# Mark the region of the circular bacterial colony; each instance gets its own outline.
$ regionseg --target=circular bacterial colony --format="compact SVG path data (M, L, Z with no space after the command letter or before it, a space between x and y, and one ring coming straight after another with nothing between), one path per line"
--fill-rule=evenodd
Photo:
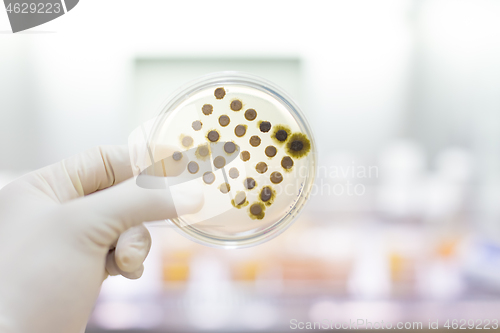
M201 84L184 92L178 100L170 103L159 118L155 126L152 142L174 145L179 148L170 155L168 167L178 170L174 174L181 178L203 183L205 200L203 208L196 214L185 215L171 221L178 227L180 232L192 239L208 245L227 247L239 247L253 245L276 236L288 227L308 197L314 177L315 167L314 144L307 124L294 104L272 89L246 77L247 81L230 80L226 83L220 81Z

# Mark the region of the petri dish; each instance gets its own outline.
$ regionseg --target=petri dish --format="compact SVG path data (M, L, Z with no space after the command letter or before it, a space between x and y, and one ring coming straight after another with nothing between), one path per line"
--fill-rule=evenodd
M276 237L292 224L308 200L313 185L316 172L316 147L309 125L298 106L286 93L269 81L252 75L236 72L221 72L202 77L182 87L168 101L155 120L148 137L149 155L156 156L154 152L159 147L176 146L171 156L162 156L164 176L178 177L180 182L191 181L203 184L204 204L199 213L183 215L167 222L172 224L179 233L196 242L213 247L236 248L256 245ZM165 172L165 164L176 172Z

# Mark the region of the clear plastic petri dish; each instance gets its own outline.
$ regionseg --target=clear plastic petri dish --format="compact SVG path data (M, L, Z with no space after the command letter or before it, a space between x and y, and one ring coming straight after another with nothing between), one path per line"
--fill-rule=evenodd
M191 181L200 183L203 189L204 205L198 213L185 215L168 221L179 233L196 242L213 247L236 248L252 246L269 240L280 234L292 224L309 198L316 173L316 159L315 144L309 125L299 108L287 94L270 82L252 75L236 72L222 72L203 77L181 88L166 104L152 125L148 138L149 156L155 156L155 164L161 161L158 173L179 179L179 183Z

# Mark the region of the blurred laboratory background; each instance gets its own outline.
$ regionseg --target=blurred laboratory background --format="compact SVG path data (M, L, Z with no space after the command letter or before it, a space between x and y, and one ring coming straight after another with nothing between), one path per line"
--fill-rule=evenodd
M192 243L159 221L149 226L154 242L141 279L133 281L114 276L106 280L86 332L289 332L290 320L309 321L362 319L389 322L439 321L441 326L448 319L499 319L500 300L500 1L479 0L195 1L130 1L106 0L96 6L85 0L64 17L24 33L8 34L8 18L0 16L3 32L0 36L0 187L22 174L60 160L97 145L126 144L129 132L156 114L171 92L192 79L217 71L238 70L261 76L284 88L298 102L311 125L318 147L318 177L310 202L294 225L280 237L257 247L240 250L213 249Z

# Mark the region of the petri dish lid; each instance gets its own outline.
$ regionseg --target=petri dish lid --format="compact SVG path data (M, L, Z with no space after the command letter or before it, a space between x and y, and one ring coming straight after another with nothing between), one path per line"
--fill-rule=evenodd
M213 247L236 248L252 246L272 239L288 228L294 221L309 198L316 173L316 147L309 125L296 103L283 91L270 82L252 75L238 72L220 72L197 79L178 90L162 109L159 115L153 120L147 135L147 150L135 159L154 159L153 166L139 172L168 177L179 182L199 182L203 187L204 205L198 213L184 215L167 221L181 234L196 242Z

